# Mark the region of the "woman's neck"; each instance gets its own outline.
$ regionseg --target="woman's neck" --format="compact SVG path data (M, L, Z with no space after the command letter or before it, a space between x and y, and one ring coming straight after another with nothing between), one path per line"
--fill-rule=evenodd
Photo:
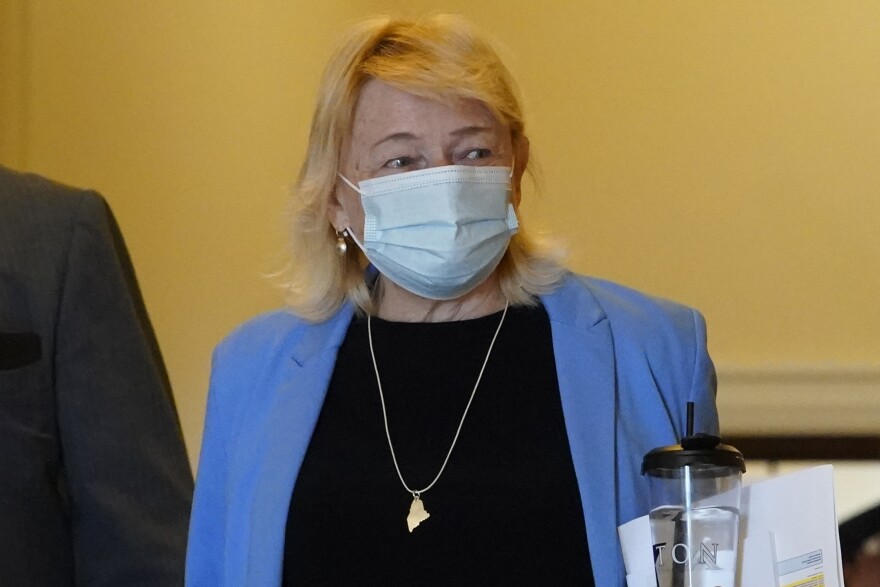
M407 322L440 322L473 319L488 315L502 310L506 304L497 277L494 273L481 284L463 296L450 300L432 300L414 294L402 288L383 276L379 275L377 309L377 316L385 320Z

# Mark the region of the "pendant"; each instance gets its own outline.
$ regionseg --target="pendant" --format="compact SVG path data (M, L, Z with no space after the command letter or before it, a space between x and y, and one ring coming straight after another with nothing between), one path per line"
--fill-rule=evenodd
M429 518L430 514L425 509L424 505L419 496L415 495L407 517L407 524L410 534L422 522Z

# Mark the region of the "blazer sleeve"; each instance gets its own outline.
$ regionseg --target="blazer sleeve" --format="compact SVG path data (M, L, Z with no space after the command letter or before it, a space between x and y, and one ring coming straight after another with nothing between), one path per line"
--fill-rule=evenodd
M192 478L167 377L121 234L106 203L97 194L86 193L79 204L67 256L56 329L55 380L58 423L64 467L64 488L69 502L76 585L182 585L188 520L192 493Z
M707 331L705 321L702 315L696 310L691 310L694 322L694 369L688 401L695 403L695 432L702 432L715 435L719 435L719 419L716 402L717 384L715 369L707 349ZM683 434L687 431L683 428L679 434Z

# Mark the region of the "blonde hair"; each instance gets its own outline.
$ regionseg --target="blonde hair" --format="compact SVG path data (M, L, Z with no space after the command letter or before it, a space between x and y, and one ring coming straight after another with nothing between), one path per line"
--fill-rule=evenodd
M514 152L527 147L522 112L514 81L494 50L463 18L451 15L435 15L417 20L383 17L366 20L354 27L326 66L319 88L317 105L313 116L307 152L290 203L290 261L284 272L288 304L301 317L315 321L329 318L347 298L366 313L375 311L365 272L366 260L358 247L349 245L346 255L339 255L335 246L338 238L329 218L329 204L336 184L342 146L351 129L358 97L365 83L373 77L409 93L448 102L463 99L474 99L483 103L509 128ZM513 238L497 270L503 295L514 305L535 305L535 296L551 291L560 281L564 272L556 255L551 254L525 233L520 218L520 230Z

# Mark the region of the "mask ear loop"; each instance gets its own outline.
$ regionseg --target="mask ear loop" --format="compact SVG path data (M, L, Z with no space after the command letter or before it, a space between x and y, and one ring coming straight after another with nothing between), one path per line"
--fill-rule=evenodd
M508 218L507 216L508 227L512 233L518 232L519 224L514 207L512 202L509 201L508 206ZM512 158L509 176L509 191L512 195L513 189L512 180L515 168L515 154Z
M350 226L346 226L342 232L342 236L351 238L354 243L366 254L366 251L362 243L358 240ZM358 193L363 195L363 192L341 173L337 173L337 176L341 179L350 187Z
M362 195L363 195L363 192L349 180L343 175L341 173L337 173L337 176L341 179L350 187L358 193Z
M350 227L346 227L342 233L351 238L352 240L364 253L366 256L366 251L362 243L358 239Z

